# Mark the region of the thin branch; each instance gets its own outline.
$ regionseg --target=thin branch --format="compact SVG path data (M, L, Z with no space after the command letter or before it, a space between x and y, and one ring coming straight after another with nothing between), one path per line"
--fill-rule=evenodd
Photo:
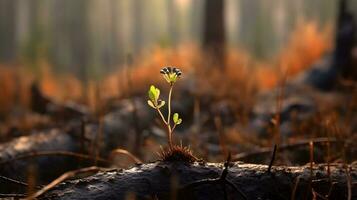
M268 167L267 172L270 173L271 171L272 166L275 160L277 148L277 144L275 144L273 150L273 151L270 162Z
M43 194L56 186L67 179L73 177L78 174L88 172L94 172L94 173L99 171L103 169L95 166L91 166L93 167L89 167L71 171L65 173L50 183L34 194L28 197L27 200L31 200L36 198L42 195Z
M132 161L136 163L137 164L143 163L139 158L133 155L133 154L126 150L124 149L118 148L114 150L113 150L110 155L110 157L116 156L114 155L117 154L122 154L127 156L132 159Z
M173 126L171 131L173 134L174 129L176 128L177 124L173 124L175 125Z
M168 124L165 119L162 113L159 108L156 108L156 109L158 112L160 116L165 124L165 125L169 125Z
M2 179L8 182L10 182L24 187L28 187L28 184L24 182L20 181L10 178L0 175L0 179ZM42 188L38 186L37 186L38 189Z

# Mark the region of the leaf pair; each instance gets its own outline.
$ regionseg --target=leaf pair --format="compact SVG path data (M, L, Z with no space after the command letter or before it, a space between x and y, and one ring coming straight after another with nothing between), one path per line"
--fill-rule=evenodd
M176 112L173 116L173 122L177 125L178 125L182 123L182 119L180 117L179 119L179 114L177 113Z
M165 105L165 101L160 100L159 98L160 94L160 90L153 85L152 84L148 92L149 101L148 99L148 105L155 109L158 109Z

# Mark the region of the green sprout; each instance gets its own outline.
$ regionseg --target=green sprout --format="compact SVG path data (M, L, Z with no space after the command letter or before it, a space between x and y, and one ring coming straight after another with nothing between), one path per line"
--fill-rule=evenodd
M178 113L174 113L172 117L173 123L172 125L171 122L171 100L173 87L175 82L179 79L182 74L182 73L178 68L172 67L166 67L159 71L162 75L163 74L164 79L168 82L170 86L168 100L168 113L167 118L165 118L160 109L161 108L165 105L165 101L161 100L160 97L160 90L154 86L152 84L150 88L149 87L148 95L149 99L148 101L148 105L157 111L166 127L167 127L168 143L168 144L171 149L173 145L172 140L172 136L173 132L177 125L181 124L182 123L182 119L180 118Z

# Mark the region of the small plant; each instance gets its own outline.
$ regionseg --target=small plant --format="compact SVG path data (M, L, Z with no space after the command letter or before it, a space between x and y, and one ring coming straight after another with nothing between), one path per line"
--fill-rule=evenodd
M168 99L168 113L167 118L165 118L160 109L164 106L166 102L160 99L160 90L153 85L151 85L149 90L148 93L149 100L148 101L148 105L156 110L159 114L163 122L166 126L167 128L168 140L168 144L170 148L173 146L172 140L172 136L173 132L177 125L181 124L183 119L179 118L179 113L174 113L172 118L173 120L173 126L171 123L171 103L172 93L173 87L175 83L180 77L182 73L179 69L175 68L168 67L164 67L160 72L168 83L169 83L170 87Z
M148 93L149 100L148 101L148 105L157 111L163 122L167 128L168 145L169 149L165 152L164 150L161 154L162 160L167 161L179 160L186 161L195 161L196 159L192 154L189 148L176 145L173 144L172 136L176 126L182 123L182 119L180 117L178 113L174 113L171 117L171 102L173 87L176 82L180 77L182 73L179 68L171 67L166 67L159 71L163 76L166 81L169 85L169 93L167 103L167 107L168 111L167 113L167 117L164 116L161 109L166 103L164 100L160 99L160 89L159 89L153 85L150 86ZM170 121L172 117L172 122Z

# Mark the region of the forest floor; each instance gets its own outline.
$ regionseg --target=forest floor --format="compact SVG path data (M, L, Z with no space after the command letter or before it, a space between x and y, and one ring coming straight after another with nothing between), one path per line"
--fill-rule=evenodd
M286 51L273 64L275 68L252 60L246 53L232 51L227 54L227 68L210 67L209 61L200 59L204 55L194 46L175 49L156 50L151 54L126 65L118 72L96 83L88 83L85 88L76 79L67 77L65 84L58 84L55 77L44 68L42 79L37 82L27 76L23 70L14 71L1 68L2 83L4 95L0 97L1 109L0 138L0 197L14 198L67 199L253 199L357 199L356 187L357 175L356 169L357 149L355 144L357 125L357 85L355 81L339 79L334 87L327 91L303 81L312 64L321 59L316 69L325 64L329 65L328 56L321 56L328 48L321 35L317 36L316 30L310 25L298 30L289 43ZM173 143L190 149L196 159L188 160L163 161L162 152L167 150L167 140L165 129L158 115L147 104L147 90L152 83L163 89L161 94L166 100L169 88L162 81L160 70L166 62L181 68L183 75L176 85L172 101L172 110L179 113L183 120L173 134ZM88 98L83 99L83 92Z

